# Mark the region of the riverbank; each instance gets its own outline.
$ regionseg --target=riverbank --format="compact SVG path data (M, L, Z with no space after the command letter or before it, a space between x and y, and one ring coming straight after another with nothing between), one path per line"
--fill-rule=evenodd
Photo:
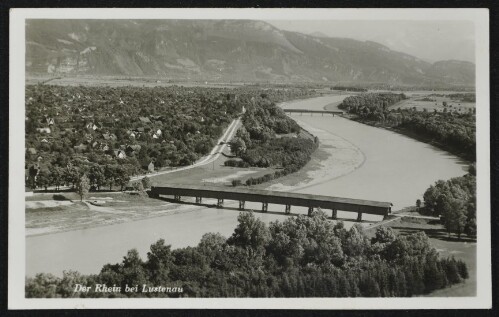
M457 156L469 164L476 161L476 157L471 157L468 153L464 152L460 149L453 147L446 143L440 142L432 138L426 137L422 135L408 129L386 126L378 122L362 120L355 114L350 114L346 113L344 117L359 123L368 125L373 127L380 128L395 132L407 136L416 140L436 147L453 155ZM340 103L333 103L324 106L324 110L334 111L341 110L337 108ZM390 107L393 108L397 105Z
M301 126L306 129L319 138L319 148L312 154L311 161L303 168L297 172L289 175L284 178L260 185L260 188L279 191L296 191L319 185L331 180L341 177L350 173L361 167L365 160L365 155L357 146L345 139L335 134L314 127L296 117L292 118Z

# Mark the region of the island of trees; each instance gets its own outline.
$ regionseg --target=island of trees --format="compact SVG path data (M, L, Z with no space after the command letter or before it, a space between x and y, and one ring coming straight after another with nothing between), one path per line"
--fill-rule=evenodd
M342 222L332 223L321 211L310 217L303 216L291 217L283 222L273 222L268 226L249 212L242 212L237 219L239 223L229 238L213 233L205 234L197 246L173 249L162 239L151 245L146 261L142 259L136 250L130 250L120 263L105 265L98 275L83 275L74 271L64 272L62 278L43 273L27 278L25 288L26 297L237 297L405 297L423 294L461 282L469 276L465 262L451 258L440 258L437 252L430 244L427 236L422 232L404 236L395 234L390 228L379 227L373 238L368 238L358 224L346 231ZM145 287L165 286L174 287L177 292L143 292ZM97 283L119 291L109 292L95 292ZM88 292L75 292L76 283L90 287ZM127 292L125 288L138 285L138 292Z
M231 143L231 150L237 155L239 159L233 159L225 162L225 166L232 166L247 167L251 166L264 167L272 167L278 170L258 178L250 178L246 181L246 185L253 185L272 180L297 171L305 165L310 159L312 153L318 148L318 139L306 131L302 130L300 126L293 120L286 115L282 109L278 107L269 100L267 102L249 106L243 117L243 126L239 129Z

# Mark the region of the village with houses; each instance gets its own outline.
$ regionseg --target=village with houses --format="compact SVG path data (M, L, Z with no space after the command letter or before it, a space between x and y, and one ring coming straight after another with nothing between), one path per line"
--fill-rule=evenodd
M243 90L222 88L218 89L195 89L176 86L148 88L130 87L96 87L88 86L66 87L37 84L26 86L26 147L25 166L27 191L51 187L74 186L79 176L86 173L94 190L102 187L122 189L128 185L131 177L135 175L143 175L159 170L190 165L207 153L216 145L216 141L230 122L240 114L244 106L255 102L255 98L274 100L283 100L305 92L298 90L276 90L269 94L257 88Z

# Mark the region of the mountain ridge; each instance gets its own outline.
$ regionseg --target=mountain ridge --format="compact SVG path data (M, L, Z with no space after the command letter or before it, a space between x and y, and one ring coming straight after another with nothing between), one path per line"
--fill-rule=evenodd
M475 76L475 67L474 63L453 60L430 63L411 55L395 51L377 42L317 36L281 30L266 22L247 20L26 20L26 70L28 74L79 74L165 77L175 79L193 79L215 81L359 83L376 83L418 85L474 86Z

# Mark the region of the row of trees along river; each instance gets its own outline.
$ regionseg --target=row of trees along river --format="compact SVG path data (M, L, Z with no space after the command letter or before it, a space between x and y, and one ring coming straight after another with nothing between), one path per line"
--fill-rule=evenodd
M408 133L413 137L427 141L435 142L438 147L471 161L475 161L476 151L476 135L475 114L472 108L467 113L460 113L456 111L447 111L446 107L443 112L431 111L424 110L419 112L414 109L401 109L396 107L397 103L407 98L404 94L384 93L367 93L348 97L337 107L354 115L355 119L361 122L378 126L393 128L401 132Z
M328 220L325 214L318 213L310 217L303 216L287 218L284 222L274 222L269 226L249 212L242 212L238 218L238 224L230 238L214 233L205 234L196 246L172 250L162 239L151 245L145 262L133 248L124 257L121 263L104 265L98 275L83 275L73 271L66 271L61 279L44 273L26 280L26 297L253 297L405 297L427 293L459 282L469 277L466 264L453 258L441 260L424 233L418 233L407 236L398 236L389 228L378 228L374 238L368 240L361 227L353 226L347 231L341 222L334 224ZM104 284L119 291L111 292L96 292L96 284ZM148 287L167 286L175 290L170 292L151 292ZM91 288L88 292L75 292L76 283ZM138 292L126 292L127 288L138 285Z

